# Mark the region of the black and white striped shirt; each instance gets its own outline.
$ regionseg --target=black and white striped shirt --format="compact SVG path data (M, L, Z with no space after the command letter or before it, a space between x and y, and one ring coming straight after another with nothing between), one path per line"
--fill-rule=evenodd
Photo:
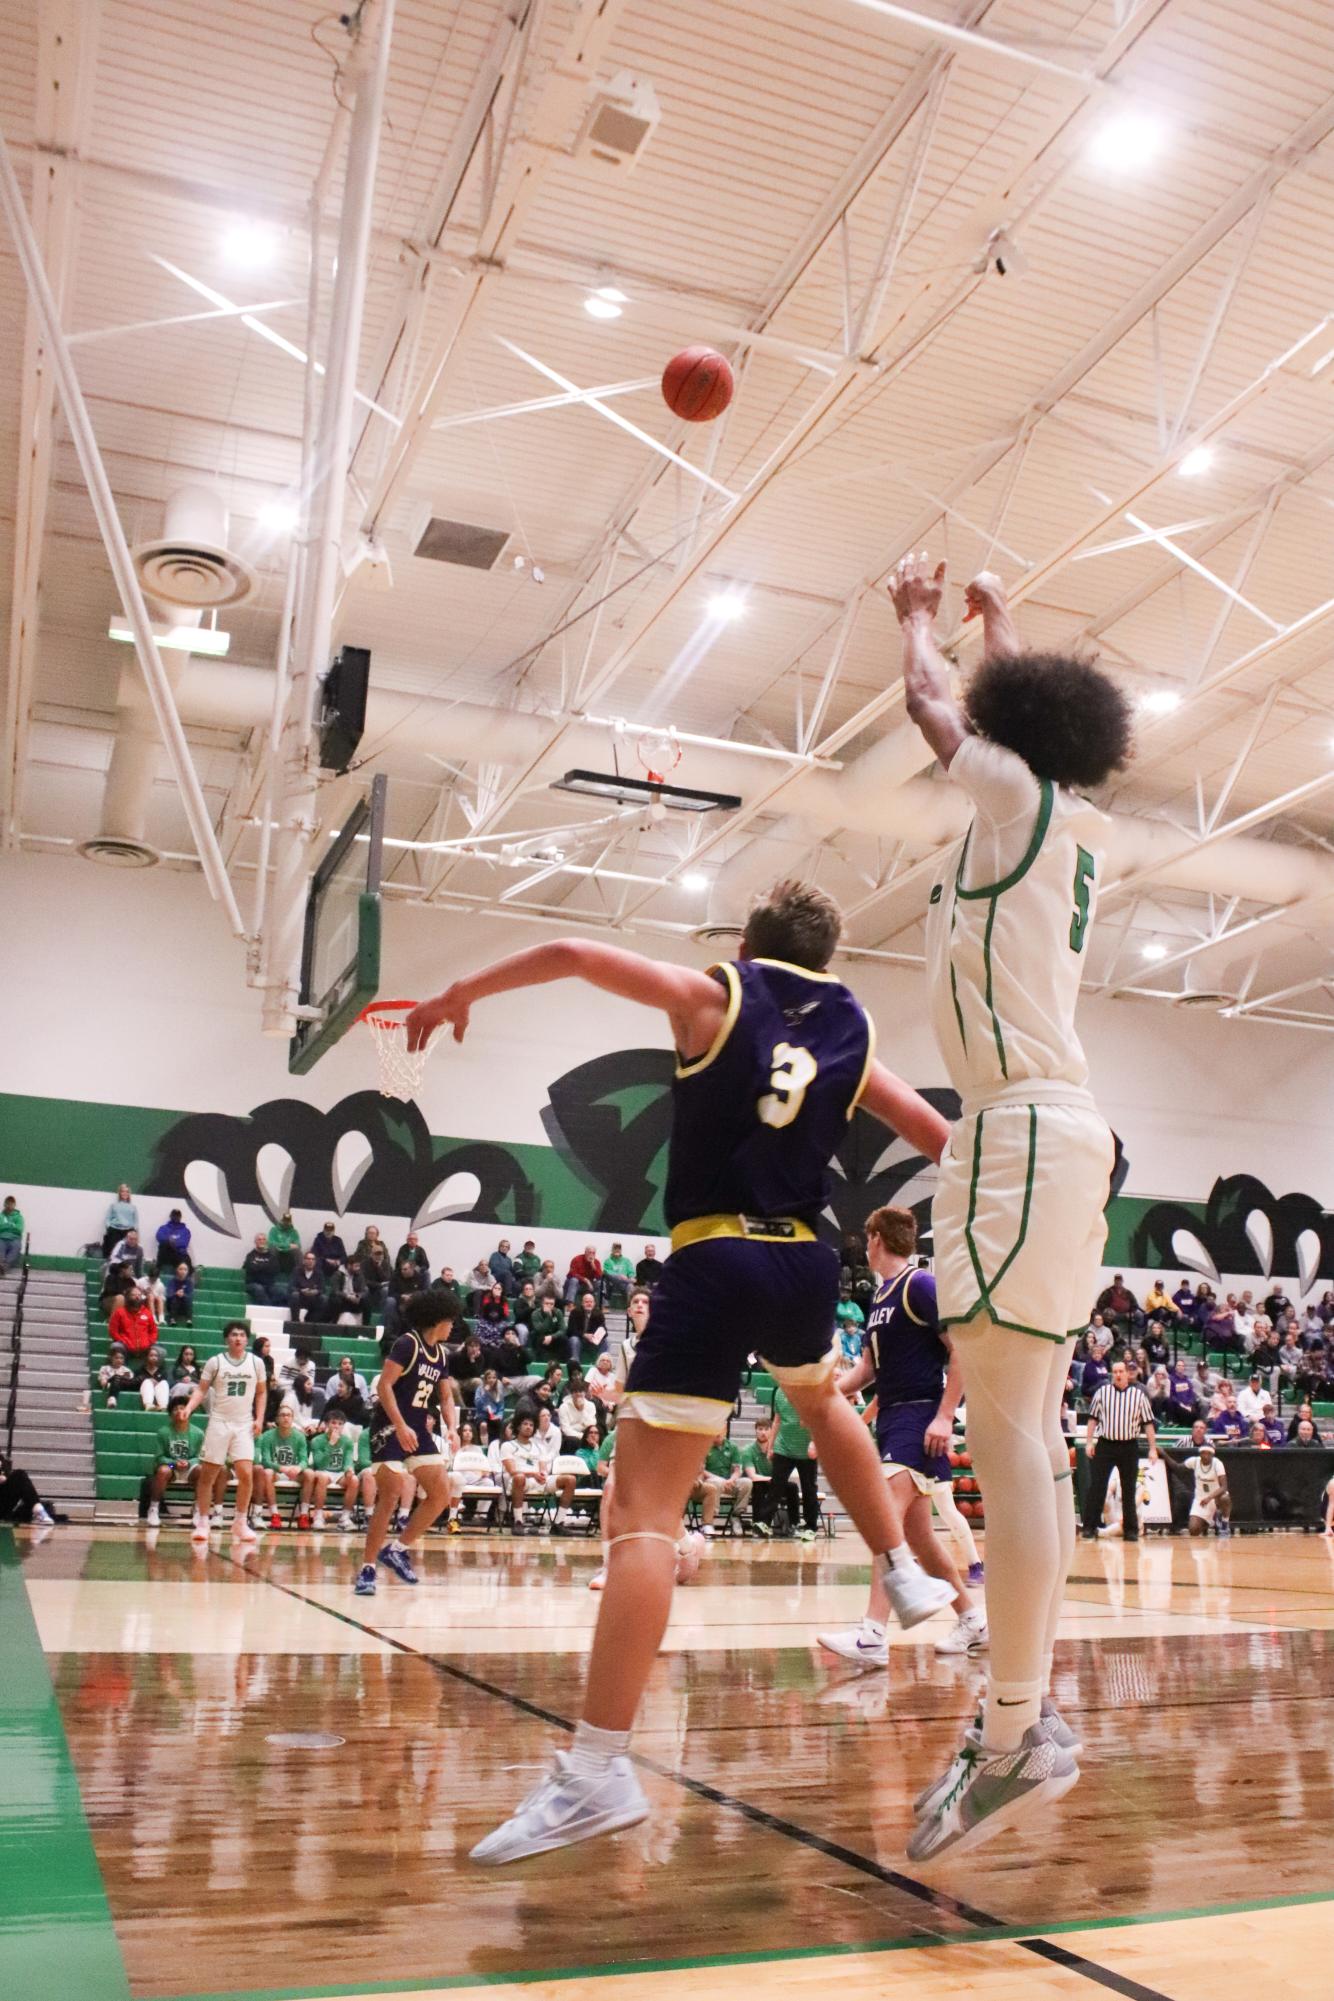
M1090 1416L1096 1427L1096 1437L1119 1443L1137 1439L1154 1420L1151 1404L1143 1388L1138 1385L1129 1385L1119 1390L1112 1382L1106 1382L1096 1391L1090 1405Z

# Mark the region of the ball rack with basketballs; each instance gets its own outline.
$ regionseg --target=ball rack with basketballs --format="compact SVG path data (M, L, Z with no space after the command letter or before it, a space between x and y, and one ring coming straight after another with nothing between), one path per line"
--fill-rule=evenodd
M971 1456L966 1448L961 1451L950 1450L949 1460L952 1471L952 1485L954 1497L960 1513L970 1520L979 1522L985 1518L979 1483L973 1474Z

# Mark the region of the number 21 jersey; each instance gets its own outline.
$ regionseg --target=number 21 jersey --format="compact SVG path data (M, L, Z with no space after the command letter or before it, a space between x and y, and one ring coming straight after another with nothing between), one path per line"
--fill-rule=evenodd
M666 1219L671 1226L702 1216L728 1213L763 1219L794 1218L814 1228L829 1197L829 1166L867 1081L874 1052L874 1030L863 1008L834 976L767 959L740 959L710 969L726 990L727 1010L711 1047L692 1061L678 1062L673 1091L673 1120L665 1197Z

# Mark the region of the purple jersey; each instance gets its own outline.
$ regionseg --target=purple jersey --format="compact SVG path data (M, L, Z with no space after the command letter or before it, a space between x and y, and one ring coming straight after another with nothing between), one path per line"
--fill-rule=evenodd
M938 1318L935 1281L928 1271L910 1267L880 1285L869 1312L864 1344L875 1365L875 1392L881 1409L904 1402L939 1401L950 1359Z

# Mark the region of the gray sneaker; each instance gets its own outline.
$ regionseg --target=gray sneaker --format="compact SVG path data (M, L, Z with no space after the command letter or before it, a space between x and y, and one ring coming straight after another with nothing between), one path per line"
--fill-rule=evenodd
M1065 1720L1056 1708L1051 1698L1047 1696L1042 1699L1042 1703L1038 1726L1055 1745L1074 1756L1082 1750L1082 1743L1077 1733Z
M961 1854L991 1838L1035 1810L1063 1797L1079 1781L1079 1768L1071 1754L1053 1742L1039 1724L1030 1727L1016 1751L987 1753L975 1732L970 1731L955 1764L953 1782L925 1811L908 1843L907 1854L914 1861L923 1861L948 1851Z
M913 1803L914 1817L919 1818L930 1810L937 1797L948 1791L958 1778L966 1752L971 1742L981 1746L982 1712L978 1711L965 1734L964 1743L942 1775L933 1781L918 1794Z

